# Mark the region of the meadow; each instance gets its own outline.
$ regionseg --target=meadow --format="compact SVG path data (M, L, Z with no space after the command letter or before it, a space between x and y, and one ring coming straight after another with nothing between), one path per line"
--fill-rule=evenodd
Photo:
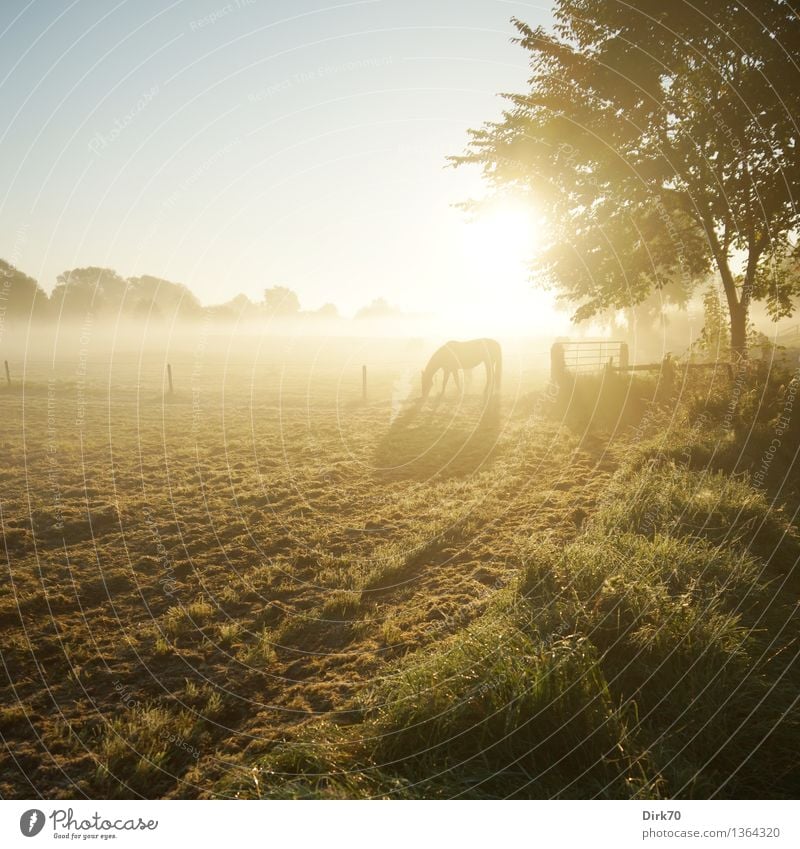
M464 394L414 402L431 342L419 339L246 339L195 330L159 349L80 332L51 344L52 357L13 360L12 383L1 392L4 566L0 613L2 633L0 796L7 797L575 797L794 796L800 787L797 763L797 493L783 454L759 487L752 481L787 388L754 376L730 421L721 426L731 388L723 379L684 385L679 403L662 403L652 382L628 380L614 386L614 406L592 380L556 391L546 386L546 344L507 344L503 394L487 401L477 372ZM756 399L755 385L772 386L769 405ZM362 363L368 365L367 396L362 396ZM166 362L172 365L174 392L166 385Z

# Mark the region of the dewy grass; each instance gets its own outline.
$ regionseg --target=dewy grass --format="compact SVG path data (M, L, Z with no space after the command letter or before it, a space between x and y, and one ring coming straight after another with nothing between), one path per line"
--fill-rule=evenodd
M744 481L719 473L705 474L668 462L637 470L634 458L618 474L588 528L566 548L530 539L519 553L525 565L514 587L497 595L489 613L434 649L403 658L392 674L360 700L363 720L352 727L313 726L296 741L315 774L306 777L304 764L295 757L290 784L293 795L345 795L355 774L369 777L358 791L372 795L421 796L442 795L601 796L624 797L797 795L800 777L793 753L800 738L800 725L793 710L797 696L785 673L799 634L794 599L781 595L764 564L784 548L795 552L796 538L790 524ZM286 743L255 767L264 773L259 795L285 794L286 786L274 770L277 762L286 765L292 746Z
M176 711L156 705L128 708L125 713L104 725L98 734L96 780L108 795L138 796L151 794L154 787L168 786L171 776L179 765L190 762L198 750L203 721L183 710Z
M372 758L403 773L412 773L418 781L466 768L483 772L484 791L510 789L524 774L529 791L541 796L560 792L566 777L578 773L594 783L615 783L627 770L620 744L625 737L624 724L615 709L602 672L596 662L592 645L580 637L570 635L549 643L534 640L523 630L515 628L513 620L502 617L471 627L445 648L437 651L428 663L412 666L388 687L378 689Z
M86 457L103 457L113 432L116 468L92 464L90 485L97 494L121 481L143 480L143 495L129 489L118 505L120 521L90 525L76 505L86 495L80 459L65 442L61 466L65 518L76 525L68 541L39 532L24 500L11 498L3 520L10 532L9 591L0 608L9 681L0 726L8 743L25 753L25 775L11 762L0 773L2 793L21 796L32 785L53 795L416 797L440 796L796 797L800 791L797 761L797 539L792 502L777 489L793 457L788 431L762 485L754 478L784 402L774 402L760 420L759 442L744 449L739 431L695 410L650 403L647 428L628 424L608 395L604 415L617 437L609 442L596 415L592 433L541 417L546 405L503 402L497 432L481 422L476 404L456 409L450 402L387 433L387 406L370 402L341 415L332 395L310 404L307 387L295 384L299 406L276 393L252 415L249 388L233 383L231 405L209 405L193 445L186 445L192 405L171 404L166 418L157 394L132 417L126 405L87 407ZM40 493L47 487L46 451L26 467ZM25 407L27 433L45 432L47 409ZM450 462L428 451L409 464L408 452L443 441ZM24 492L20 462L9 465L9 493ZM107 673L110 667L139 706L124 704ZM22 410L9 395L5 410L20 423ZM43 519L53 520L53 505L37 504ZM17 458L25 446L8 437ZM637 382L640 403L651 390Z

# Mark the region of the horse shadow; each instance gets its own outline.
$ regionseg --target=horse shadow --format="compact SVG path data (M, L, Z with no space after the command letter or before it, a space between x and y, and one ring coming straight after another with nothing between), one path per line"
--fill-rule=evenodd
M494 458L500 433L500 402L497 396L474 398L461 397L455 405L438 398L431 404L421 400L408 403L395 418L375 449L373 467L376 475L383 480L428 480L435 477L441 478L464 477L490 465Z

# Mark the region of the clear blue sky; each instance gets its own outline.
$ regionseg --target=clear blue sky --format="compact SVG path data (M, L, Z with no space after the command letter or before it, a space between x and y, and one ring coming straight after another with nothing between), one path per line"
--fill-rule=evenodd
M477 173L444 168L444 157L463 150L467 129L498 116L503 105L496 92L523 89L528 73L526 54L512 43L512 15L532 23L549 21L548 3L454 0L320 3L309 0L186 0L179 2L92 0L2 0L0 20L0 255L36 278L49 292L59 271L85 264L108 265L127 275L148 273L187 283L205 303L221 302L241 291L258 298L263 287L282 283L295 289L308 309L333 300L347 313L380 294L410 310L440 309L455 297L479 298L491 264L476 262L471 228L451 205L481 190Z

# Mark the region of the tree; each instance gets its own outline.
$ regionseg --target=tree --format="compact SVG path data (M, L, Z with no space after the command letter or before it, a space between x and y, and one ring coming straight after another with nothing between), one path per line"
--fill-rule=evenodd
M152 298L138 298L134 303L130 313L133 318L144 321L153 322L157 322L163 320L163 312L157 301Z
M295 316L300 310L300 303L298 297L295 292L288 288L283 286L275 286L264 290L264 304L267 312L270 316L277 317L284 317Z
M477 163L495 191L514 189L535 196L550 221L550 241L535 269L559 289L563 297L577 304L576 320L639 303L653 290L677 278L694 287L710 269L718 272L727 305L733 351L745 354L749 305L763 300L773 318L790 315L800 288L797 275L785 273L792 248L790 238L800 222L795 192L800 180L796 115L800 113L800 20L783 0L752 5L732 0L664 1L557 0L553 32L515 21L519 44L531 54L532 74L526 94L506 95L510 103L501 120L473 132L465 155L453 158L454 164Z
M240 319L248 318L254 316L257 311L256 305L245 294L241 293L233 298L224 305L230 309L235 318Z
M230 300L222 304L210 306L206 309L209 315L220 321L229 322L241 322L258 316L258 307L245 294L238 294Z
M0 316L4 321L8 318L28 318L40 316L47 307L47 296L35 280L4 260L0 260Z
M384 297L380 297L360 309L356 314L356 319L377 318L390 318L401 317L403 314L401 309L391 304Z
M51 302L57 317L73 317L84 316L91 312L106 313L118 312L122 307L128 282L112 269L97 267L84 267L63 272L57 278L57 284L51 295Z
M704 327L698 341L700 347L717 359L730 347L730 333L729 324L726 320L724 309L716 287L710 285L703 294Z
M318 317L335 319L339 317L339 311L337 306L331 302L327 302L317 309L313 314Z
M141 317L158 318L163 317L168 318L189 319L197 317L202 312L202 308L196 296L183 283L177 283L149 275L143 275L128 279L128 302L131 309Z

